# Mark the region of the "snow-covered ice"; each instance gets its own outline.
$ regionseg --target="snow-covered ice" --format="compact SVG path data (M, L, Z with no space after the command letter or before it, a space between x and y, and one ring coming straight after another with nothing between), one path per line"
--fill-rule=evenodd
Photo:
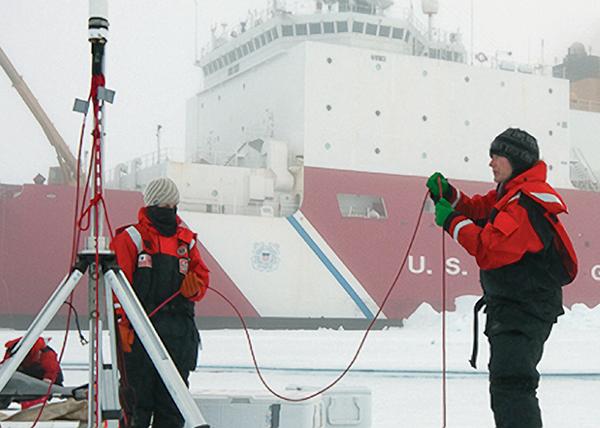
M352 372L340 382L340 386L365 386L373 392L373 428L424 427L442 427L441 336L441 315L424 303L405 323L403 328L391 328L371 332ZM548 342L540 368L542 375L539 396L546 428L563 428L568 427L595 428L600 426L600 407L597 403L600 390L600 307L591 310L584 305L576 305L561 317ZM321 329L317 330L252 330L251 334L258 360L267 380L274 388L283 393L288 385L321 387L331 382L350 361L363 334L359 331ZM479 370L472 370L468 364L472 335L472 307L477 297L465 296L456 301L456 311L446 314L448 380L447 385L447 427L466 428L494 427L489 404L486 364L488 356L487 342L484 336L480 336ZM255 391L263 389L254 371L244 332L240 330L202 330L203 349L197 370L191 377L191 390L198 391L230 389ZM71 333L64 359L66 383L73 384L86 383L87 348L80 345L75 334ZM52 331L45 333L56 349L62 344L64 332ZM3 329L0 336L3 342L22 333ZM480 324L485 320L482 314Z

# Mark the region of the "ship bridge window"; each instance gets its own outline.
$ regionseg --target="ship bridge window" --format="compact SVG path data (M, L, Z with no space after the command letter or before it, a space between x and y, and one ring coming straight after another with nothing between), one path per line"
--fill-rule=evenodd
M404 37L404 29L400 28L394 27L392 33L392 38L402 40Z
M237 59L241 59L244 55L242 51L242 49L243 48L239 47L237 48L236 49L236 55Z
M310 23L309 26L309 30L311 35L317 34L321 34L322 32L321 24L320 22L318 23Z
M293 26L291 25L282 25L282 36L285 37L289 37L293 36Z
M352 27L352 31L355 33L363 33L364 29L364 22L356 21L354 21Z
M337 32L339 33L343 33L348 32L348 22L346 21L338 21L336 22Z
M383 25L379 27L379 36L384 37L389 37L391 32L391 27L389 26L383 26Z
M375 36L377 33L377 27L379 27L375 24L367 23L365 32L366 34Z
M271 31L273 40L278 39L279 37L279 35L277 27L273 27Z
M295 27L295 31L297 36L302 36L307 35L308 31L307 30L307 24L296 24Z
M230 63L232 63L236 61L236 56L235 51L232 51L228 53L228 58Z
M253 41L249 41L246 45L248 48L248 49L251 53L255 50Z
M271 31L269 31L265 33L264 34L266 38L268 44L269 43L273 41L273 37L271 33Z
M220 56L217 60L218 67L219 69L223 67L224 65L223 58L221 57Z
M261 41L259 37L255 37L257 38L254 38L254 43L256 51L262 47Z
M404 41L405 40L407 43L410 39L411 34L409 30L408 29L405 33Z
M334 33L335 31L333 22L325 22L324 21L323 26L324 33L329 34Z
M206 76L210 73L209 66L207 65L202 67L204 75Z
M337 195L338 204L342 217L349 218L359 218L375 220L385 219L388 217L383 198L379 196L373 195L341 194Z
M229 65L229 59L227 55L224 55L221 57L224 65L225 66Z
M248 55L249 51L247 44L245 44L241 47L242 49L243 56L244 56Z
M260 35L261 46L263 46L267 44L267 40L265 35L264 33Z

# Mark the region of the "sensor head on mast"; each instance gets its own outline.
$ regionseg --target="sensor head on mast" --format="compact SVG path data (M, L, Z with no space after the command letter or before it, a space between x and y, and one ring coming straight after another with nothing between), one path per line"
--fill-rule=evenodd
M109 25L108 18L108 0L90 0L89 3L88 38L90 42L106 42L108 37L108 29Z

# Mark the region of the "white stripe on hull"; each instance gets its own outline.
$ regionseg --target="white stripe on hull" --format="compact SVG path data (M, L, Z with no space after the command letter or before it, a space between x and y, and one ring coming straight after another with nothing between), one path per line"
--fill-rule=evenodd
M194 212L181 212L181 216L193 230L198 233L198 238L262 317L294 317L365 318L364 314L292 226L286 218L260 217L210 214ZM272 259L264 263L256 262L256 257L260 258L261 248L272 253ZM356 291L362 297L366 295L362 287L357 287ZM375 309L373 301L369 300L364 303ZM339 263L335 262L346 274L348 270ZM352 284L358 283L355 279L348 277ZM212 284L218 288L220 284Z

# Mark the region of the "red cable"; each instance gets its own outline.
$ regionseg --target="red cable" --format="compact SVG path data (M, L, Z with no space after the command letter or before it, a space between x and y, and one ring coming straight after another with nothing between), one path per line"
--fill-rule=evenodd
M66 271L71 271L73 265L74 265L80 238L80 229L78 226L80 186L81 178L81 157L85 132L85 127L87 116L87 111L84 115L80 132L78 148L76 174L76 184L75 201L73 223L71 255L70 263ZM67 314L65 333L58 360L59 368L62 361L68 340L68 336L70 328L70 321L73 309L72 308L73 293L71 293L68 299L69 307ZM52 383L49 386L39 411L31 427L34 428L39 421L47 403L50 397L51 389L56 379L52 379Z
M320 395L330 389L340 381L350 370L357 359L368 336L394 289L407 261L410 250L414 243L417 232L419 228L427 197L427 193L423 200L422 204L414 230L405 254L400 267L379 308L374 317L369 324L351 361L338 377L325 387L307 396L297 398L285 396L275 391L267 382L264 377L258 364L254 349L247 325L242 315L233 302L218 290L209 287L208 289L214 292L222 298L225 302L229 304L234 311L241 322L246 336L254 367L261 382L266 389L274 396L285 401L294 402L298 402L305 401Z
M100 223L102 220L99 215L99 205L102 200L102 168L101 137L99 113L100 113L100 104L97 95L97 88L104 85L104 77L102 74L92 75L91 94L94 112L93 148L92 155L94 162L94 196L89 205L94 208L94 236L96 241L95 250L95 264L96 268L95 277L95 324L93 327L95 330L95 347L96 351L95 360L95 366L94 390L96 393L94 397L94 405L96 422L100 420L100 401L98 395L98 381L100 369L99 364L100 355L99 354L100 329L99 316L100 311L99 300L100 255L99 254L99 235Z

